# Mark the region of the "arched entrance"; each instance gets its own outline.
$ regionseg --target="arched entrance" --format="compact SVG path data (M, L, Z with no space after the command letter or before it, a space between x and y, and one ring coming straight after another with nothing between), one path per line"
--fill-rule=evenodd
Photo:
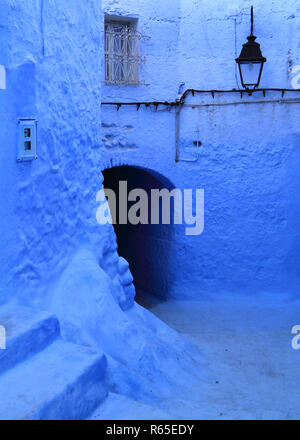
M138 188L145 190L148 196L148 218L151 219L151 190L156 189L160 190L164 188L171 190L175 188L169 180L154 171L134 166L117 166L103 171L104 181L104 188L108 188L113 190L117 196L117 222L114 226L117 238L118 248L119 255L123 257L129 262L131 271L133 275L137 294L137 301L141 300L144 292L149 293L157 297L166 298L170 295L172 285L172 281L169 268L172 263L172 239L174 231L173 216L173 207L171 202L171 224L162 224L161 215L159 219L159 224L139 224L135 225L129 224L119 224L119 181L127 181L128 194L131 190ZM128 202L128 210L132 205L136 202Z

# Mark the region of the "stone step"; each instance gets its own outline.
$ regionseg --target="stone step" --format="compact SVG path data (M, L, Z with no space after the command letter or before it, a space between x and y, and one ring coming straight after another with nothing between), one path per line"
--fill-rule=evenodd
M0 350L0 375L15 366L19 363L29 358L43 349L59 337L60 333L59 323L56 317L48 313L34 310L11 303L0 306L0 325L5 328L6 338L6 350Z
M109 393L107 398L88 418L88 420L174 420L174 416L172 416L159 409L140 402L129 398L123 395L113 393Z
M0 420L22 420L26 419L43 420L63 420L84 419L93 412L107 396L106 369L106 357L102 354L92 352L89 348L66 342L61 339L58 339L39 353L0 376L0 394L1 398L0 413Z

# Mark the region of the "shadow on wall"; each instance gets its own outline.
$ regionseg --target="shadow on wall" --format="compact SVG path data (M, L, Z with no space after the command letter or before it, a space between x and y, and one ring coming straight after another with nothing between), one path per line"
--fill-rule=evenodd
M104 188L111 189L115 192L117 199L116 223L114 226L117 239L119 255L125 258L129 262L137 293L136 299L139 301L139 292L144 291L165 299L169 297L171 291L172 283L170 267L172 266L172 243L174 236L174 206L171 202L170 211L171 224L162 224L161 211L161 205L160 209L159 224L155 225L151 224L151 190L156 189L160 190L164 188L170 190L174 189L173 184L163 176L153 171L142 168L130 166L118 166L103 171L104 181ZM119 181L127 181L128 193L133 189L140 188L146 191L148 196L148 224L138 224L136 225L119 223ZM135 202L128 202L128 211L139 199Z

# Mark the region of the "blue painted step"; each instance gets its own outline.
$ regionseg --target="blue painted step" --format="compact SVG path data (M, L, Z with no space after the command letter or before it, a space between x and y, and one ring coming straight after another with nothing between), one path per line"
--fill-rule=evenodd
M0 350L0 375L16 365L32 356L50 344L60 336L60 332L59 323L56 317L46 312L42 312L10 303L0 307L0 325L4 326L6 330L6 350Z
M0 419L9 420L36 419L49 420L69 420L86 418L107 396L106 373L106 356L92 352L89 348L69 343L59 339L37 354L4 374L0 378Z
M106 380L107 361L103 353L96 353L89 348L67 342L61 339L59 323L56 317L44 312L36 311L13 304L8 304L0 307L0 325L5 326L7 339L5 350L0 350L0 419L5 420L40 419L45 420L84 419L95 410L106 397L108 393L108 386Z
M126 396L113 393L109 393L108 397L86 420L175 420L175 417L167 413L160 409L126 397Z

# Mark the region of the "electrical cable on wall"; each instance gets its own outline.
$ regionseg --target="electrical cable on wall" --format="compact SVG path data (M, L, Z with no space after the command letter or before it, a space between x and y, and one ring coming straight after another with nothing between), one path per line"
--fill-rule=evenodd
M148 107L154 105L157 109L160 105L172 107L177 107L185 104L186 99L191 93L194 97L196 93L197 94L210 94L214 100L216 94L223 94L236 93L240 94L241 99L246 95L252 96L254 92L255 93L261 92L265 98L268 91L269 92L280 92L283 99L285 93L290 92L300 92L300 89L280 88L261 88L259 89L255 89L250 91L238 89L224 90L219 90L215 89L210 90L188 89L182 94L181 98L175 101L142 101L106 102L102 102L101 105L116 105L118 110L123 106L136 106L138 111L142 105ZM241 101L244 103L255 103L258 101ZM273 101L278 103L278 99ZM296 100L291 101L294 102L300 102ZM285 101L290 102L290 99ZM280 102L286 102L281 100Z

